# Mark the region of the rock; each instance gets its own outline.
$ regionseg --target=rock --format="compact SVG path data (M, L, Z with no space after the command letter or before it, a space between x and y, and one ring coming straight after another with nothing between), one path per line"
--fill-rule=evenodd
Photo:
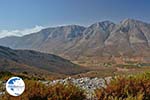
M53 85L59 83L64 84L71 83L77 86L86 91L86 95L88 100L95 100L93 99L94 97L94 90L98 88L104 87L104 88L106 87L106 83L108 84L112 78L111 77L107 77L103 79L104 78L96 78L98 77L93 78L85 77L76 79L74 78L68 77L68 78L56 80L51 81L47 82L47 81L41 83L48 85Z

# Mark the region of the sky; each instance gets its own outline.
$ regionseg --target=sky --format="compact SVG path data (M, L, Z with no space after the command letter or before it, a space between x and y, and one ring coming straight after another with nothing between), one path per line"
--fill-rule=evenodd
M105 20L109 20L114 22L117 23L124 19L129 18L131 18L141 20L149 23L150 21L150 0L0 0L0 34L20 34L18 35L24 34L28 32L35 32L47 27L65 25L71 24L75 24L87 26L92 24L96 22L104 21Z

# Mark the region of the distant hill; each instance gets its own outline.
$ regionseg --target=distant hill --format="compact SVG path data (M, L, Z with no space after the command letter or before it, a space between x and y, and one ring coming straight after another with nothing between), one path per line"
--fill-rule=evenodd
M28 50L12 50L12 49L0 46L0 71L4 71L17 72L22 73L20 72L25 72L29 73L42 75L43 74L50 74L55 75L59 74L70 75L80 73L85 71L85 69L84 69L78 65L72 63L68 60L62 58L51 54L42 53L34 51Z
M86 27L75 25L64 26L52 28L48 28L44 29L39 32L31 34L21 37L7 37L0 39L0 45L9 47L17 49L28 49L35 50L48 53L51 53L65 57L71 60L81 61L82 60L88 60L90 59L95 60L100 59L100 62L103 58L101 57L104 57L108 59L114 59L109 57L142 57L148 61L150 61L150 24L140 21L132 19L126 19L120 22L121 23L116 24L110 21L97 22L88 27Z

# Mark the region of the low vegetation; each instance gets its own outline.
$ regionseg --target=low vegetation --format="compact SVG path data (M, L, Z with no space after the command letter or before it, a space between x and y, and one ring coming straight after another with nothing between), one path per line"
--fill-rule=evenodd
M108 85L107 83L105 88L103 87L95 90L95 98L97 98L99 100L150 100L150 72L148 72L143 74L129 75L120 75L116 77L112 78L111 82ZM0 86L0 92L3 93L5 92L5 94L1 94L0 96L0 100L86 100L86 95L85 95L87 91L83 90L80 88L70 83L66 84L62 84L58 83L54 85L49 86L40 82L37 80L26 78L24 78L24 79L26 86L25 92L20 96L18 97L14 97L9 95L4 88L4 86L1 81ZM1 72L1 78L8 78L5 76L11 76L12 74L8 72Z
M95 90L96 98L97 96L98 100L150 100L150 73L146 73L141 75L127 76L121 76L113 79L110 84L108 84L106 88L103 88Z
M84 100L86 97L83 90L82 90L75 86L71 84L67 84L65 85L61 84L57 84L52 86L47 86L39 82L32 80L25 80L26 85L26 89L24 93L20 96L19 97L15 97L11 96L6 92L6 94L1 96L0 100Z

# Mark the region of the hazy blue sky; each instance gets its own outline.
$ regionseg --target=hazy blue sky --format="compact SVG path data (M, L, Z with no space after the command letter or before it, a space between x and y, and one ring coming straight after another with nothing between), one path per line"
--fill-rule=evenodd
M115 22L119 22L121 20L125 18L132 18L139 19L145 21L150 22L150 0L0 0L0 30L4 29L7 30L21 29L34 27L35 25L44 26L53 26L67 24L72 24L89 25L95 22L105 20L110 20Z

